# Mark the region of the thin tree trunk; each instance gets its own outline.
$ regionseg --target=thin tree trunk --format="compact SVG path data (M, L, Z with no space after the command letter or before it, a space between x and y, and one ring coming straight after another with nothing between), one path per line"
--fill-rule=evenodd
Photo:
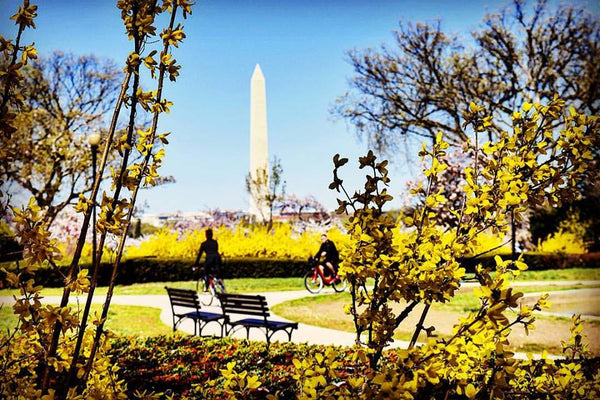
M81 231L79 236L73 257L67 276L59 308L66 307L68 304L70 294L70 290L67 285L72 281L75 274L75 269L78 267L88 228L91 216L92 210L88 209L85 213ZM99 168L98 175L102 176L112 146L114 134L121 109L129 84L131 73L127 73L125 77L112 119ZM53 332L46 359L55 356L62 328L61 322L57 320L53 328ZM48 388L50 373L48 364L45 361L40 363L42 379L42 392L45 393ZM95 180L90 197L90 201L95 204L100 182Z
M130 222L134 212L134 207L140 187L142 176L140 176L140 181L136 186L132 194L128 214L122 232L113 267L105 301L102 312L100 324L96 327L96 333L85 370L84 374L83 381L87 380L93 366L94 360L102 339L104 324L106 320L112 298L117 275L125 243ZM158 103L162 100L162 96L165 68L161 62L160 74L159 72L156 100ZM159 112L156 110L152 123L150 143L155 143ZM177 8L177 3L173 3L169 28L173 30ZM147 169L152 152L148 152L142 164L141 169L142 172ZM166 43L162 53L167 54L169 46Z
M514 210L512 210L511 213L511 258L513 261L517 259L516 242L516 222L514 218Z
M76 375L77 365L89 314L90 311L95 289L97 285L97 278L100 262L97 258L96 211L96 204L92 204L92 280L91 278L90 286L80 324L78 335L66 383L64 387L65 394L71 386L71 384ZM96 153L97 149L95 145L92 149L92 167L94 183L101 180L102 176L96 173Z
M423 324L430 308L430 304L426 304L419 321L417 325L414 333L409 344L409 348L411 348L415 346L417 340L420 333L423 328Z

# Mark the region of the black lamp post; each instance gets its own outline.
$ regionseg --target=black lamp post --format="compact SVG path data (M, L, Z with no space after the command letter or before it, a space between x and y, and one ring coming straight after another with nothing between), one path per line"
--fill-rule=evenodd
M88 142L90 146L91 150L92 158L92 162L93 184L95 184L97 178L96 173L96 165L98 146L100 142L101 136L97 133L92 133L88 138ZM92 212L92 267L95 268L96 260L96 221L96 206L94 201Z
M80 329L75 346L74 354L69 371L66 383L63 387L64 392L68 391L72 383L76 377L76 366L79 359L79 354L81 347L84 333L93 295L95 281L95 277L94 277L88 296L81 321ZM93 133L88 136L88 142L91 148L92 162L93 186L95 186L97 180L96 167L97 151L101 138L98 133ZM94 200L92 203L92 259L92 270L95 271L97 254L96 249L97 245L96 240L96 205ZM62 393L58 398L65 398L65 393Z

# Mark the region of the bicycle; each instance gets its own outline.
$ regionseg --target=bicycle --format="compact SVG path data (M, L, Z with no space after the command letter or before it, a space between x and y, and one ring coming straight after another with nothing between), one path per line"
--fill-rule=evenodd
M328 276L322 272L318 262L311 256L308 261L311 268L304 276L304 283L305 287L310 293L315 294L319 293L325 285L330 286L337 292L343 292L346 288L346 281L336 276Z
M196 291L198 294L201 304L206 306L210 306L217 297L218 294L226 293L225 285L222 279L215 276L216 275L208 274L206 281L203 275L199 274L196 284ZM195 271L199 268L193 266L193 271ZM207 280L208 282L208 287L205 287Z

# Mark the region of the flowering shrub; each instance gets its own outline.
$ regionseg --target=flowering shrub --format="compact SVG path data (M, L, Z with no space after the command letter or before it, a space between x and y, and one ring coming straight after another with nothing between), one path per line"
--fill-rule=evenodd
M538 243L537 250L544 253L575 254L584 254L586 250L582 237L573 232L563 231L561 228L559 231L548 236L545 240Z
M264 258L297 259L305 259L317 251L320 243L319 238L320 232L316 230L310 231L306 230L300 233L296 232L294 225L287 223L275 223L271 229L260 225L243 226L239 225L233 227L219 226L213 228L215 238L219 243L219 250L225 258L259 257ZM181 233L168 228L164 228L147 238L138 245L128 247L125 255L129 258L149 256L154 256L162 258L188 258L193 259L196 255L201 244L205 239L204 231L196 229L185 231ZM339 246L343 246L348 241L348 237L339 227L334 227L328 230L330 239Z
M557 232L550 234L542 241L538 242L537 250L546 253L573 254L581 254L585 253L587 249L584 240L585 234L591 223L581 222L578 212L570 212L566 219L559 224Z
M296 225L292 223L275 223L271 229L261 225L222 225L213 227L214 237L219 243L219 250L225 258L249 258L305 259L317 251L320 244L320 233L327 231L330 239L340 248L349 245L349 237L343 228L336 226L326 230L321 226L316 226L311 229L303 229L299 231ZM168 259L193 259L196 255L201 244L205 239L204 231L199 229L188 229L181 231L166 227L145 238L139 244L130 246L126 250L126 258L135 258L151 256ZM479 234L473 248L478 254L494 248L496 253L509 250L501 237L485 234ZM396 229L393 233L393 241L395 246L402 246L408 236L408 232Z
M484 254L488 255L505 254L510 254L511 249L506 238L488 233L481 233L474 238L473 248L471 251L471 255Z
M532 308L518 304L523 293L514 293L509 283L528 267L521 259L505 260L496 255L493 269L478 265L475 270L480 309L459 320L450 339L431 339L423 346L415 346L419 332L424 329L429 336L436 327L423 325L430 305L435 302L445 302L455 294L467 272L457 260L475 253L479 233L488 232L495 236L504 236L509 232L513 221L520 221L530 205L543 204L557 205L573 196L573 186L585 176L587 163L593 156L589 148L599 137L598 119L580 114L572 107L566 112L563 101L556 97L547 105L524 103L521 111L513 113L512 132L502 132L496 140L479 143L480 135L488 131L493 122L481 106L471 103L464 115L466 125L473 125L474 137L465 144L475 157L473 166L465 169L464 198L459 207L450 209L458 224L445 232L437 218L437 211L447 203L449 194L436 185L446 167L444 157L449 146L440 131L430 149L424 144L419 156L430 165L424 172L428 183L413 190L413 194L425 200L415 209L401 217L400 223L409 233L402 246L395 246L393 238L398 224L381 210L392 198L387 192L388 176L387 161L378 162L372 151L359 159L359 167L368 171L363 191L350 196L339 176L339 169L349 161L334 155L334 178L330 188L347 195L345 200L339 200L339 212L354 211L347 225L351 244L343 249L340 272L350 283L351 302L345 309L353 317L357 342L368 348L369 365L377 372L366 382L359 398L503 398L548 395L554 398L599 397L599 369L587 375L581 373L581 362L588 356L579 333L580 318L574 318L572 330L577 349L571 354L569 363L557 364L544 360L536 365L518 362L506 348L512 328L519 325L527 331L533 327L534 313L548 306L547 295L542 296ZM381 362L385 346L392 341L394 332L419 303L425 304L409 347L393 366ZM335 372L321 377L322 385L331 387L337 378ZM506 311L519 308L511 322ZM396 302L403 305L399 312L392 309ZM565 125L560 131L551 128L557 124ZM323 369L317 365L307 368Z

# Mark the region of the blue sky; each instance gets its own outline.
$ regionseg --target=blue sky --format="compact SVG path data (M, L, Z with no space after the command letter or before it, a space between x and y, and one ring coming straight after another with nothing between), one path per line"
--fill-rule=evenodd
M187 39L173 54L182 66L181 75L176 84L167 86L165 96L175 103L170 114L160 122L160 131L172 131L162 173L176 177L176 183L145 191L139 200L147 202L152 213L214 209L245 210L249 204L244 182L249 166L249 120L250 78L256 63L260 64L266 79L269 145L270 159L275 154L281 161L288 192L300 196L313 195L328 208L336 207L336 193L328 189L332 174L332 157L336 152L351 159L343 173L350 192L360 188L363 181L356 167L358 157L367 151L366 143L360 142L345 121L334 121L329 112L331 104L347 90L352 69L345 59L345 52L352 48L375 47L392 39L392 32L400 21L433 21L441 18L444 28L466 36L477 27L486 11L493 11L506 2L464 0L459 2L439 0L308 1L246 1L197 1L192 15L184 22ZM49 0L31 1L38 6L37 30L26 33L25 42L34 42L41 55L57 50L112 58L121 66L131 48L114 1L100 0L71 1ZM404 190L404 183L416 170L399 162L392 165L390 192L394 196ZM12 26L5 23L16 8L17 1L0 0L1 33L14 37Z

